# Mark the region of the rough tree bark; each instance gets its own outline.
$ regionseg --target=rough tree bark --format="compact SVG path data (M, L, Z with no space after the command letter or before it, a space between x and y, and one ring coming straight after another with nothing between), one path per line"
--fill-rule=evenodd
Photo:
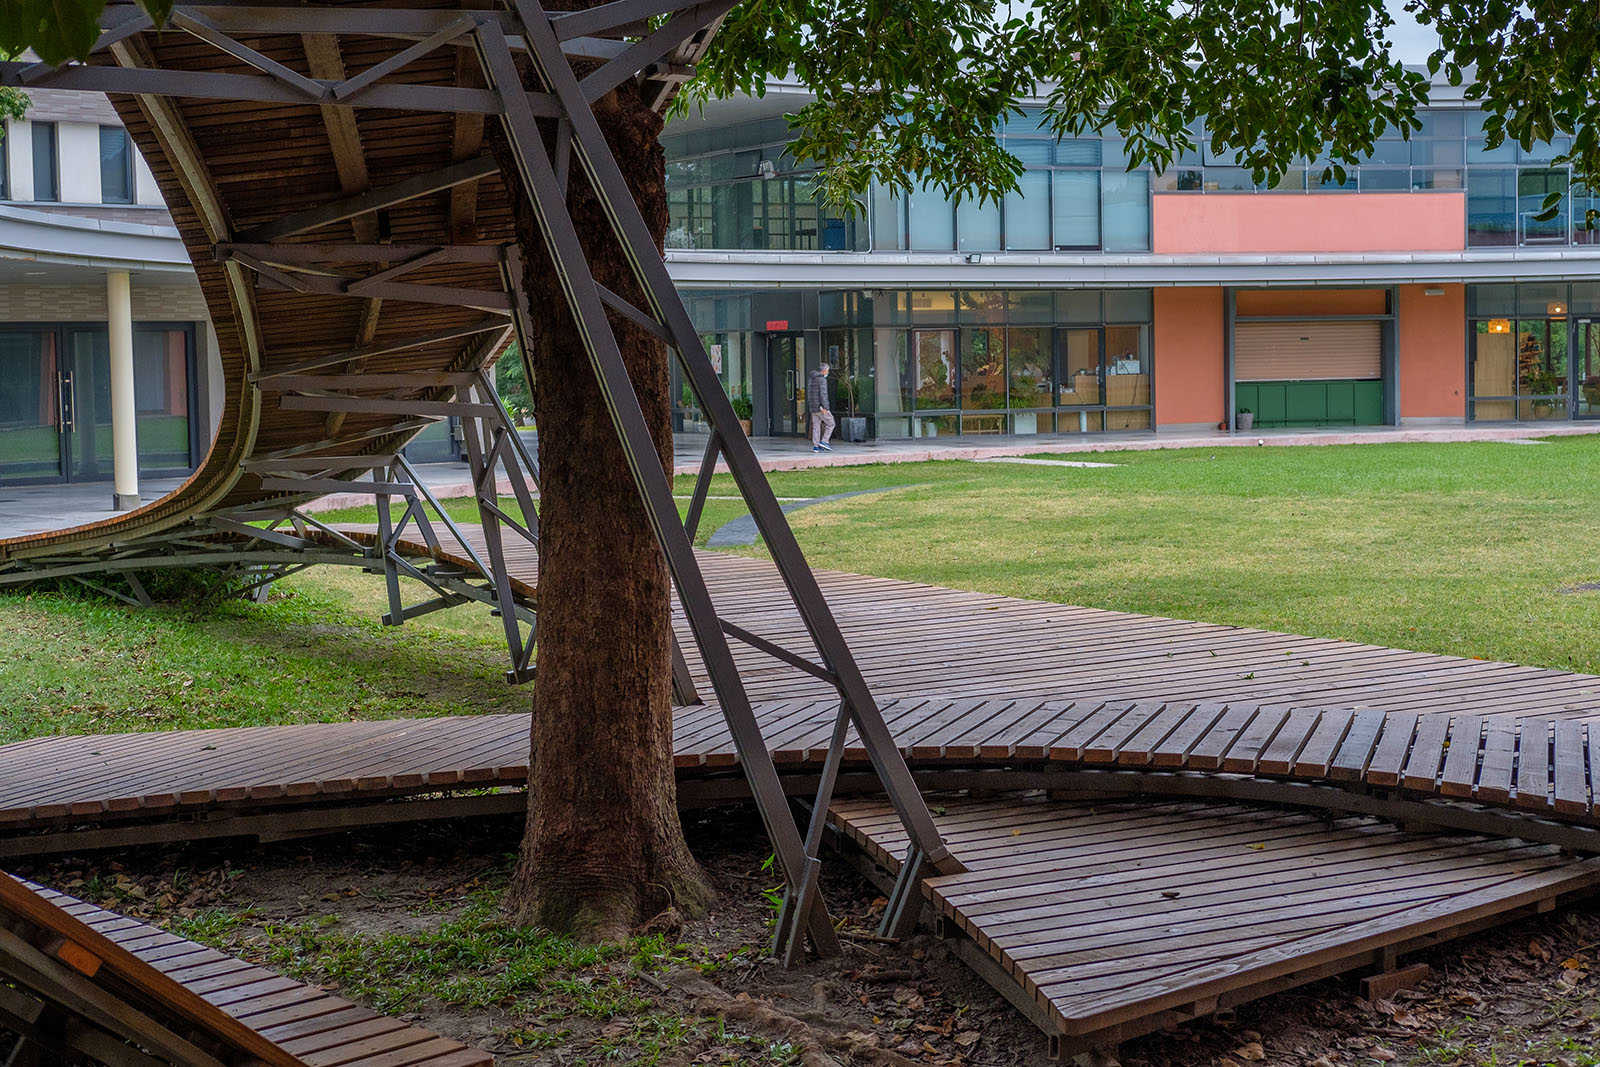
M533 334L528 338L541 468L541 571L538 592L538 647L527 829L506 904L514 920L595 940L616 940L671 905L689 915L703 910L712 893L685 845L676 808L671 742L669 578L535 217L497 125L490 137L512 196ZM599 100L594 110L660 248L668 220L660 120L630 83ZM663 466L670 472L672 455L667 349L659 340L613 313L610 317ZM596 198L574 161L567 202L597 281L643 307L643 297ZM544 123L545 144L554 145L554 123Z

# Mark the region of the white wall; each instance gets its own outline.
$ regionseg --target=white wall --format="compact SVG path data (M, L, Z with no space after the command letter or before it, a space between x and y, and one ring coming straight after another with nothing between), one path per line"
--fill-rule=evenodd
M32 123L25 120L9 120L6 124L5 143L4 147L7 161L7 177L6 188L8 197L13 200L33 200L33 188Z
M57 126L60 201L64 203L97 204L101 202L101 170L99 154L99 128L97 124L70 122L59 122Z
M130 139L130 149L134 158L135 184L135 203L142 205L163 205L164 201L150 168L136 146L133 146Z

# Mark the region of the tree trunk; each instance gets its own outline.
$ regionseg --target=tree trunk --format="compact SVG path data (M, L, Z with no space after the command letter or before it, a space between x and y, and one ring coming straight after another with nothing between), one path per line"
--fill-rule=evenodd
M616 940L671 905L690 915L701 911L712 896L684 842L677 810L671 743L669 576L543 238L498 124L490 136L515 206L517 237L525 258L525 286L532 332L528 339L541 475L541 570L538 589L537 656L527 830L505 906L517 921L594 940ZM601 100L594 110L660 248L668 222L660 119L630 82ZM672 458L667 348L652 335L612 313L610 318L662 464L670 473ZM567 202L597 281L643 307L643 296L579 165L573 162ZM554 145L553 123L543 123L546 145Z

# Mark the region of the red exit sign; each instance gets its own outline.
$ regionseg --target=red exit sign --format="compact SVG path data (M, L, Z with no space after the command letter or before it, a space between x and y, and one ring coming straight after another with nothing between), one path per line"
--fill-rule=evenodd
M785 331L789 329L789 320L768 320L765 325L766 331L771 332Z

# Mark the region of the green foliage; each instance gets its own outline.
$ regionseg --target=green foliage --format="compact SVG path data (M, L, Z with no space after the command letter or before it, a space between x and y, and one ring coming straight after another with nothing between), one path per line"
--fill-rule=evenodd
M15 56L30 48L46 63L59 64L71 58L85 58L99 36L98 21L105 8L104 0L5 0L0 6L0 52ZM139 0L140 5L158 26L166 22L172 7L172 0Z
M731 405L736 417L743 420L749 420L753 414L753 403L748 390L742 389L738 393L730 396Z
M513 416L525 419L532 415L535 407L530 387L525 363L521 356L519 345L513 343L495 364L495 385L501 400Z
M1014 187L1019 162L994 143L995 125L1020 114L1038 85L1048 86L1043 126L1065 136L1115 130L1126 138L1130 163L1164 168L1182 151L1195 148L1192 122L1204 117L1213 151L1235 153L1258 181L1271 180L1299 159L1321 160L1336 179L1387 130L1416 131L1416 109L1427 100L1428 78L1393 56L1392 19L1382 0L1226 0L1212 3L1170 4L1146 0L1042 0L1030 5L996 5L985 0L746 0L730 14L681 105L742 91L762 95L767 77L793 75L819 98L794 116L797 156L823 167L825 196L841 208L872 180L904 191L922 180L948 193L994 199ZM1405 8L1442 38L1428 65L1458 85L1475 65L1477 81L1466 92L1491 114L1490 145L1508 136L1525 146L1570 131L1578 180L1600 187L1599 95L1593 92L1600 31L1590 6L1515 0L1409 0Z

